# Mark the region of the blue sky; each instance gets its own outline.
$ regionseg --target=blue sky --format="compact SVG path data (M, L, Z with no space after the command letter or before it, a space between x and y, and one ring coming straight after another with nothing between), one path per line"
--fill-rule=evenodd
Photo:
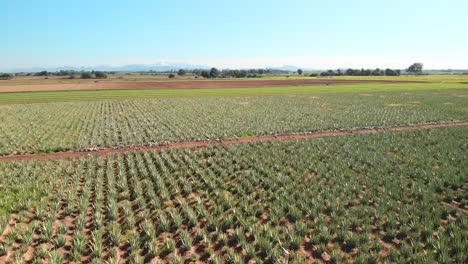
M133 1L56 1L52 0L32 1L0 0L0 69L37 66L90 66L103 64L118 65L164 61L190 62L222 67L255 67L293 64L303 67L327 68L340 67L405 67L414 60L425 62L426 68L468 68L468 19L466 13L468 9L468 0L428 1L402 1L398 0L386 1L365 0L327 1L300 0L292 1L259 0L213 1L204 0L190 1L159 1L155 0Z

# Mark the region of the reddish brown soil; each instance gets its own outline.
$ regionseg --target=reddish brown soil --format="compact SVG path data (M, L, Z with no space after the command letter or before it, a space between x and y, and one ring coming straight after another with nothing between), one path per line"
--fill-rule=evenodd
M437 123L413 125L409 126L402 126L382 128L359 128L348 130L309 132L303 132L283 134L255 136L239 138L229 138L222 140L185 141L174 142L164 145L150 146L125 147L116 149L114 148L103 148L98 150L85 152L75 151L48 153L33 154L11 155L0 156L0 162L14 161L43 160L49 159L72 158L91 155L104 156L110 153L121 153L133 151L158 150L176 148L189 148L194 147L200 149L212 145L226 145L244 143L248 143L260 141L277 140L282 140L303 139L313 137L337 136L342 135L355 134L374 133L392 131L397 131L421 129L457 126L464 126L468 125L468 121L464 121L462 122Z
M0 92L31 91L54 90L72 90L95 89L124 89L147 88L192 88L215 87L238 87L261 86L272 86L279 85L283 86L288 85L312 85L335 84L375 83L410 83L406 81L393 81L371 80L333 80L313 79L309 80L305 79L298 79L294 80L225 80L221 81L203 80L175 81L164 81L142 82L137 81L133 82L111 82L105 81L93 83L58 84L40 84L18 85L0 85Z

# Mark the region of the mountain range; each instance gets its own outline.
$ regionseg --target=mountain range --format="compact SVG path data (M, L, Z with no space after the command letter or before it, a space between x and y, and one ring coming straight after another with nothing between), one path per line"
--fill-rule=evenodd
M194 64L184 63L174 63L161 62L153 64L132 64L120 66L101 65L95 66L85 66L81 67L71 66L49 67L39 67L17 68L12 68L0 69L0 72L14 73L17 72L38 72L43 71L54 72L62 70L89 71L95 70L100 71L132 72L152 71L159 72L176 71L179 69L185 69L189 70L198 69L210 69L212 66ZM296 71L300 67L289 65L278 67L266 67L266 68L279 70L290 71ZM303 69L309 71L314 71L318 69Z

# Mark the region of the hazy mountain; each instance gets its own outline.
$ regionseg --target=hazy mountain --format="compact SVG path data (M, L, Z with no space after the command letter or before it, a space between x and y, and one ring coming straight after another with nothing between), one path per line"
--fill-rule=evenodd
M10 73L21 72L38 72L43 71L54 72L62 70L89 71L95 70L102 71L130 72L154 71L157 72L177 71L179 69L186 69L190 70L195 69L210 69L212 66L194 64L184 63L159 62L154 64L132 64L120 66L101 65L89 67L64 66L56 67L40 67L18 68L10 68L0 69L0 72L6 72ZM320 69L303 68L291 65L285 65L278 67L265 67L265 69L273 69L286 71L295 72L299 69L303 69L305 71L320 71ZM248 69L247 67L242 69Z
M181 69L208 69L211 67L204 65L191 64L183 63L169 63L159 62L161 63L149 64L133 64L121 66L117 66L101 65L90 67L61 66L59 67L38 67L22 68L4 69L0 69L0 72L33 72L46 71L53 72L63 70L90 71L94 70L103 71L119 71L126 72L149 71L168 71Z

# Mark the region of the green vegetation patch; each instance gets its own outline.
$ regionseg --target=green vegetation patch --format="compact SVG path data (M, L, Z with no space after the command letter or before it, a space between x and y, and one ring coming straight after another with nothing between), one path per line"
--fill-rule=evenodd
M170 141L213 139L296 132L309 132L314 131L417 124L431 122L468 121L468 89L443 89L441 90L373 92L305 94L282 96L260 96L244 97L180 98L108 101L66 102L42 104L12 104L0 106L0 154L43 152L54 152L64 150L82 150L90 148L158 144Z
M166 98L189 97L213 97L236 96L277 95L300 94L327 93L359 92L382 91L417 90L468 88L468 84L452 83L408 83L386 84L373 84L356 84L293 86L244 87L216 88L156 88L134 89L111 89L89 90L49 91L9 92L4 92L0 93L0 103L6 104L13 103L26 103L43 102L66 101L107 100L137 99L146 98Z
M37 250L32 253L37 259L79 261L85 257L95 263L117 263L121 256L128 256L128 262L139 263L161 260L170 263L196 262L233 263L310 263L315 260L334 263L465 263L468 244L466 239L467 221L467 171L468 127L443 128L330 137L317 139L261 142L224 146L213 146L202 150L180 149L150 152L131 152L103 157L90 156L66 161L19 162L14 164L0 163L0 169L3 173L0 184L7 186L34 181L42 184L49 195L27 210L35 214L33 222L30 216L20 212L16 223L7 234L2 248L24 253L33 242L31 236L40 229L39 248L46 246L47 253ZM73 223L73 232L69 232L68 223ZM13 258L21 258L22 254L12 254ZM90 255L87 245L93 248Z
M32 202L38 200L42 197L46 195L46 191L42 187L32 184L19 184L16 186L11 186L7 187L0 185L0 215L16 212L29 209Z

